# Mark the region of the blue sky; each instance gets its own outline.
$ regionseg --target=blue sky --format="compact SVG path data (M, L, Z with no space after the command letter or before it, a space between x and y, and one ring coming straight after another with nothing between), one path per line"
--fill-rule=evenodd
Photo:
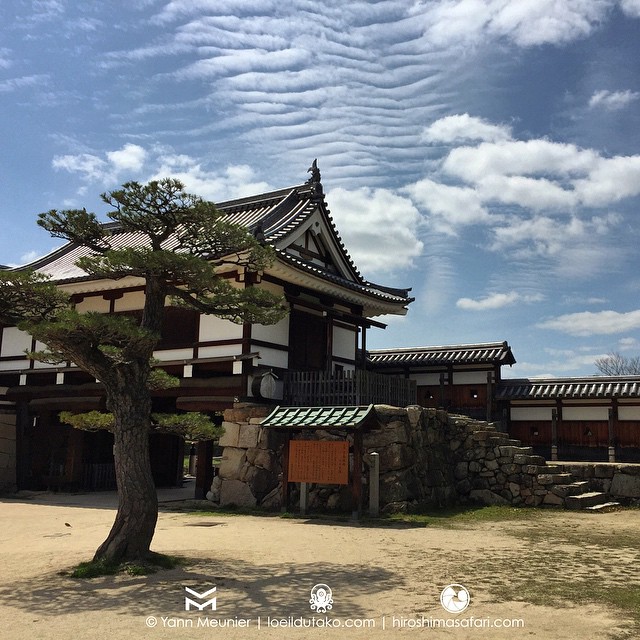
M640 271L638 209L640 196L640 0L391 0L371 2L288 0L133 0L98 3L70 0L4 0L0 6L0 184L2 229L0 263L21 264L59 245L34 225L37 212L83 206L103 214L98 194L131 179L143 180L170 175L183 179L191 191L216 201L303 182L312 159L318 158L329 206L347 245L366 278L392 286L411 286L417 299L406 318L391 319L387 331L371 331L369 347L430 345L508 340L518 361L508 376L594 374L594 359L613 350L632 356L640 351Z

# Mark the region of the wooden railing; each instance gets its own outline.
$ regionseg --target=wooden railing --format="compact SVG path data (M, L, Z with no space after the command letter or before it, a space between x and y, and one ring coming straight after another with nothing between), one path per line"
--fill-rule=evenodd
M351 371L332 373L317 371L308 372L298 371L290 371L285 374L284 383L284 402L291 406L356 406L372 404L387 404L393 406L404 407L417 403L416 382L405 378L378 374L367 371Z

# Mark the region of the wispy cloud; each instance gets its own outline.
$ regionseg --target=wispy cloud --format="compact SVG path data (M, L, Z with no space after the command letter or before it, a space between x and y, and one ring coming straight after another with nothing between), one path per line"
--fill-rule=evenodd
M23 76L7 79L0 82L0 93L10 93L21 89L33 87L41 87L47 84L50 79L49 74L35 74L33 75Z
M607 90L601 90L594 93L589 100L589 108L603 108L609 111L616 111L624 108L636 100L640 97L640 93L629 90L611 92Z
M463 310L476 311L482 311L499 309L519 303L531 303L543 301L544 296L540 294L522 294L515 291L511 291L506 293L494 293L480 299L462 298L458 299L456 303L456 307Z
M640 328L640 310L625 312L620 312L612 310L605 310L598 312L592 312L586 311L562 315L542 322L536 325L540 328L553 330L573 336L580 336L607 335L626 332Z

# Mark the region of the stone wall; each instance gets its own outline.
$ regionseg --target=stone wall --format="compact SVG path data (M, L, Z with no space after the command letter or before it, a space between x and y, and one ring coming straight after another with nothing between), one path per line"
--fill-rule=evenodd
M15 491L16 487L16 420L15 413L0 413L0 492L6 492Z
M397 511L419 506L443 506L469 502L531 506L566 506L573 509L604 502L592 492L599 488L554 464L547 464L545 459L499 430L496 425L461 416L450 415L443 411L415 406L400 408L378 405L375 409L382 426L363 435L364 454L378 453L380 464L380 506L383 511ZM281 507L282 487L282 453L285 437L283 433L261 427L261 420L272 411L270 407L245 404L224 412L225 433L220 442L224 449L222 464L207 497L216 504L276 508ZM311 485L308 508L352 510L349 487ZM640 465L634 473L621 470L606 477L593 479L602 482L605 492L619 487L620 496L637 489L640 496ZM293 436L298 438L343 439L351 440L352 436L344 432L307 432ZM367 505L368 467L363 465L363 504ZM297 486L292 484L291 503L295 505ZM633 465L616 465L622 469Z

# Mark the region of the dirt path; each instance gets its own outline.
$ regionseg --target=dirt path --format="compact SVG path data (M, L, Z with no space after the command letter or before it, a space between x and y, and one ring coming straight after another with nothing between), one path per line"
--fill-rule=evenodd
M640 553L634 541L640 528L640 510L595 515L545 512L530 521L485 523L453 528L414 527L403 525L371 527L351 523L259 517L203 516L172 512L161 512L153 549L194 559L183 568L144 577L107 577L89 581L73 580L58 573L88 558L105 537L115 513L107 500L100 508L91 508L91 495L76 505L64 504L64 499L0 500L0 637L7 640L83 638L223 638L227 639L312 638L413 638L496 639L529 638L574 640L635 638L640 632L631 619L614 607L590 603L590 592L601 587L613 591L638 582ZM467 610L454 616L440 606L440 591L449 583L460 583L470 591L472 600ZM216 585L217 610L185 610L185 585L201 593ZM310 610L310 589L319 582L331 586L334 606L324 617ZM497 624L515 619L523 620L524 628L496 628ZM447 628L418 627L440 619ZM339 627L320 628L326 621Z

